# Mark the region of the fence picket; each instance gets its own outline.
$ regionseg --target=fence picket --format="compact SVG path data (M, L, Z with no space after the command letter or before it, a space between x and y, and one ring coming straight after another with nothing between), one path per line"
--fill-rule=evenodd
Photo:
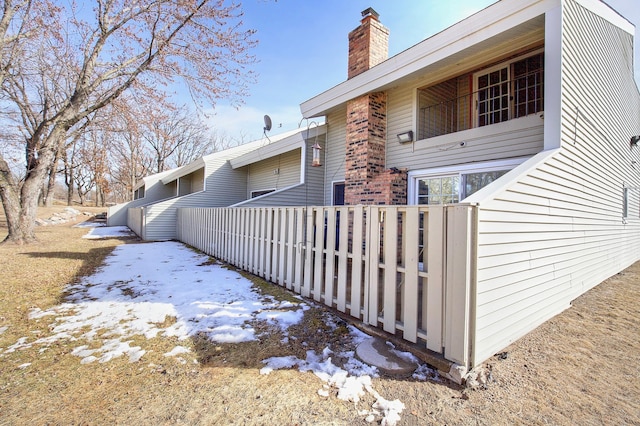
M324 209L320 208L314 208L315 216L314 245L313 251L314 255L314 268L312 292L314 300L321 301L323 281L323 276L322 272L323 268L324 248Z
M413 343L417 342L419 288L419 276L418 272L419 268L419 220L420 212L416 206L407 207L406 214L403 223L405 230L403 234L405 237L405 243L403 248L405 272L404 276L403 307L402 317L403 327L403 338Z
M339 222L338 227L339 232L338 247L338 268L337 277L338 277L336 294L337 298L337 309L341 312L346 312L347 290L348 264L348 241L349 233L342 228L349 228L349 217L347 208L337 208Z
M362 312L362 305L363 273L363 241L364 243L363 234L364 231L363 226L365 211L362 205L353 208L352 243L352 260L351 283L350 315L357 318L361 318Z
M396 207L390 207L384 210L384 266L383 299L383 329L390 333L395 333L396 327L396 315L397 275L398 223L398 212Z
M336 240L335 236L336 230L336 225L335 208L327 207L325 210L326 214L325 239L326 243L325 252L325 279L324 302L327 306L333 306L334 287L335 277L335 250Z

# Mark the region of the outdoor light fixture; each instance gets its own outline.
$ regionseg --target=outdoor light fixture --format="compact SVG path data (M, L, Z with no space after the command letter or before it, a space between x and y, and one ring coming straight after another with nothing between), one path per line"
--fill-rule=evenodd
M397 135L398 141L403 144L408 143L413 141L413 131L412 130L398 134Z
M321 166L320 153L322 149L320 145L316 142L312 147L312 162L311 166L313 167L317 167Z
M632 147L637 145L640 140L640 135L635 135L637 136L632 136L630 140L630 146Z

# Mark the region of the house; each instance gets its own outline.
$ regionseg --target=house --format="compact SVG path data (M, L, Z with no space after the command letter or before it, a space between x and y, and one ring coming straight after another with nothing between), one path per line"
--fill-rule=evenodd
M168 185L164 185L160 180L172 171L167 171L143 177L133 186L133 201L122 203L109 207L107 223L108 226L127 226L128 208L138 207L153 202L171 197L176 193L175 187Z
M309 142L324 144L324 125L312 125L281 134L263 138L252 142L204 156L184 166L144 178L135 187L134 201L111 207L108 211L108 225L126 225L144 240L165 240L174 239L176 235L176 209L184 207L209 207L283 205L299 204L302 199L314 204L321 203L322 171L312 167L312 153Z
M391 58L387 58L388 31L372 8L364 11L361 23L349 36L348 80L300 104L304 118L326 117L324 205L332 205L334 189L340 185L346 205L442 205L460 203L473 207L465 250L471 253L464 264L449 269L449 274L466 269L466 278L449 292L461 291L468 295L454 303L465 304L467 329L460 335L462 350L453 360L472 368L569 306L576 297L640 259L640 98L633 74L634 26L603 2L596 0L502 0Z
M425 351L452 378L459 381L465 373L566 308L578 296L640 259L640 94L633 77L634 26L600 0L502 0L388 59L388 33L374 9L365 9L359 26L349 34L348 79L300 104L302 115L308 120L325 119L320 134L307 131L275 143L204 159L162 178L164 185L195 172L206 179L196 192L128 211L142 210L145 239L175 238L299 293ZM284 159L299 148L302 161L285 189L277 185L278 176L284 176ZM309 168L311 140L323 147L322 167ZM235 179L218 177L216 169Z

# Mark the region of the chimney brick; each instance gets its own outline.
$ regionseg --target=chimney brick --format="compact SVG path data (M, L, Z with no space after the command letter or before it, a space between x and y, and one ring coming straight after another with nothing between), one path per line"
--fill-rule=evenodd
M388 58L388 46L389 30L378 21L378 14L371 8L363 11L363 18L360 25L349 34L348 80L359 74L384 61Z

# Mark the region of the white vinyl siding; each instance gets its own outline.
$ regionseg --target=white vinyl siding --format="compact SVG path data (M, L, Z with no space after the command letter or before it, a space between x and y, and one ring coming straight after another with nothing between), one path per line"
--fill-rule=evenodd
M175 238L176 228L176 209L180 207L226 207L246 199L247 194L246 171L232 168L228 160L259 147L259 143L251 143L217 153L211 154L202 158L205 165L204 170L206 174L205 183L206 191L202 191L156 203L145 208L145 231L142 237L147 240L167 240Z
M332 182L345 179L346 140L346 106L331 113L327 116L327 141L325 145L323 154L324 160L322 169L324 169L324 205L331 205L332 198Z
M410 130L415 130L416 101L415 97L419 95L415 84L405 85L388 91L387 138L386 167L405 168L409 170L424 169L453 165L535 155L544 148L544 122L542 114L535 114L480 128L475 128L404 144L400 144L397 139L397 134ZM470 73L458 78L458 85L462 93L468 92Z
M295 149L295 150L251 164L248 167L248 199L252 191L273 190L278 190L301 182L301 149Z
M298 183L298 181L289 186L285 187L280 186L277 190L271 193L233 205L235 207L252 207L295 206L314 206L323 204L323 192L324 164L320 167L311 167L312 151L310 147L317 141L324 149L325 143L325 135L320 135L316 138L312 137L306 141L306 149L302 151L306 157L306 162L303 179L305 183Z
M168 175L170 171L156 174L143 178L144 195L140 198L124 203L109 207L107 222L108 226L127 226L128 216L127 210L131 208L143 206L154 202L172 197L176 195L176 183L175 181L168 185L164 185L161 181L161 178Z
M511 183L495 196L482 200L480 192L474 201L479 202L475 352L475 364L480 362L566 308L574 298L638 260L640 252L640 222L636 217L622 218L623 186L639 187L640 179L631 162L639 160L638 150L629 147L629 138L640 130L640 98L632 73L632 36L583 7L576 0L563 1L562 26L562 86L561 146L560 150L540 153L517 170L527 170L520 176L511 177ZM629 209L638 209L638 197L631 193Z

